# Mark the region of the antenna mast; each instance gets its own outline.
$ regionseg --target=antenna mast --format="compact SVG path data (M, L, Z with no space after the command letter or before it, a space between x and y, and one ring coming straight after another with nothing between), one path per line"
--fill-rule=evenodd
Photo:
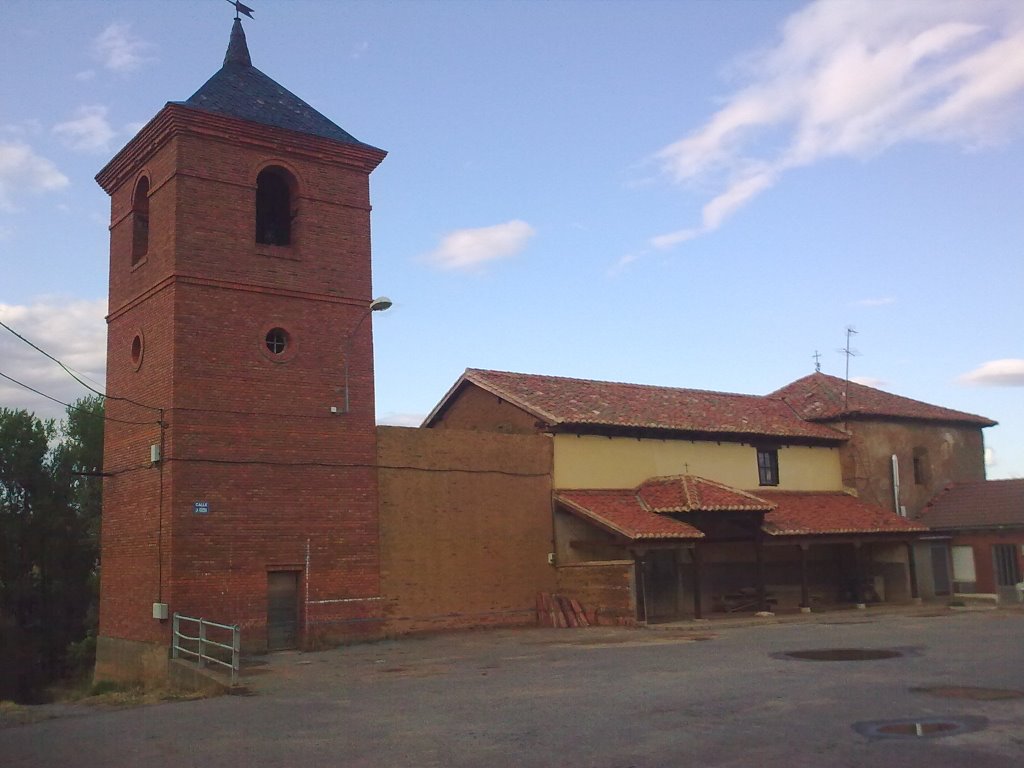
M846 327L846 346L839 351L846 356L844 396L844 412L848 411L849 381L850 358L859 354L856 350L852 349L850 345L851 337L859 333L851 326Z

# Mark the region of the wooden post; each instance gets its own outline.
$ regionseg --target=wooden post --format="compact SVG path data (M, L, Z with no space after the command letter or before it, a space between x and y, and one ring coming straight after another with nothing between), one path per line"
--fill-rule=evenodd
M764 612L768 611L765 582L764 563L763 542L762 533L759 528L755 536L756 575L757 583L757 590L758 612Z
M863 581L863 571L861 555L861 542L853 542L854 554L854 588L853 593L855 602L858 607L864 606Z
M675 612L677 618L681 617L684 611L684 601L685 589L683 581L683 548L677 548L672 551L673 557L673 563L675 570Z
M800 609L810 611L810 606L809 586L808 577L808 556L809 544L803 542L799 544L800 554L801 582L801 598Z
M692 548L693 572L693 597L694 619L702 619L702 584L701 575L702 567L701 548L699 544L695 543Z

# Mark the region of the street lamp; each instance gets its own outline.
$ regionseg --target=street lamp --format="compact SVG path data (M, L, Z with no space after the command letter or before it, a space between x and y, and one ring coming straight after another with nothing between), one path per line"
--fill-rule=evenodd
M349 381L349 360L351 348L356 333L367 317L373 312L387 310L394 304L387 296L381 296L372 300L361 315L355 325L346 337L343 344L344 388L344 402L343 413L349 413L350 408Z

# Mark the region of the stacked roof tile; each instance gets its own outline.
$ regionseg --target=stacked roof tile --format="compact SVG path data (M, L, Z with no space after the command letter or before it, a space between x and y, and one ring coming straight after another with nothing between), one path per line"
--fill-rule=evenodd
M933 529L954 529L1014 527L1024 528L1024 479L1007 479L951 484L923 509L917 520Z
M839 419L845 416L871 416L971 424L983 427L994 426L996 422L981 416L929 404L909 398L895 395L870 387L816 372L771 393L768 397L783 399L803 418L812 421L826 421Z
M692 475L680 475L654 478L645 481L637 490L638 499L649 510L656 513L682 513L702 511L771 511L773 505L754 495L722 484Z
M834 429L801 419L782 399L699 390L621 383L474 369L468 369L424 423L429 425L447 406L467 382L480 387L528 412L550 427L610 427L735 436L753 436L835 443L845 440L846 436Z
M556 500L572 512L594 523L601 528L633 540L658 539L685 540L702 538L703 534L691 525L651 511L640 502L634 489L618 490L575 490L558 492L555 496Z
M698 539L704 536L699 530L674 516L697 512L765 512L763 530L773 536L814 536L864 534L912 534L929 530L921 522L908 520L882 508L867 503L845 492L759 491L757 495L694 476L654 477L634 489L588 490L564 490L556 492L555 500L574 513L608 530L633 540L650 539Z
M763 530L774 536L805 535L903 533L923 532L928 530L926 526L899 516L888 510L867 503L849 494L841 492L805 492L763 491L758 494L775 507L765 518Z

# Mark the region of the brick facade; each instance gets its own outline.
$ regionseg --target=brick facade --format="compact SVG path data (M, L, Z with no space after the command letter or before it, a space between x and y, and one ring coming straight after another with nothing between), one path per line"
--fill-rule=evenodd
M169 104L96 177L111 197L110 309L108 320L108 427L106 431L100 638L167 644L170 624L152 619L152 603L167 603L170 611L240 624L248 647L266 647L268 572L287 569L298 573L300 642L380 631L380 603L376 461L370 296L369 174L385 153L363 145L349 145ZM274 246L255 243L254 206L257 174L269 165L284 168L293 180L291 245ZM142 176L149 180L148 250L140 259L133 245L139 233L132 197ZM265 338L271 328L285 329L288 345L280 355L269 351ZM161 461L150 465L150 445L160 445ZM350 412L344 413L346 351ZM195 514L195 502L208 502L208 512Z
M906 420L858 419L847 422L851 440L840 448L844 483L867 501L887 509L894 509L891 457L895 454L899 463L900 485L900 500L910 517L916 517L927 502L949 483L985 480L984 441L981 427L975 425ZM917 468L915 473L915 453Z
M537 591L552 591L557 570L547 562L552 548L551 509L551 440L545 435L506 435L481 432L378 427L378 443L383 594L388 598L388 631L395 633L480 626L533 624Z

